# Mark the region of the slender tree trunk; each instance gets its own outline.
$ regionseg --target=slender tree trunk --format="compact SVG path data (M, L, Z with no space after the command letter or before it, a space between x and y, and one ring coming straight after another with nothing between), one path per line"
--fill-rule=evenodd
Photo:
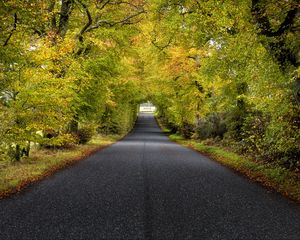
M78 133L79 127L79 118L77 113L71 121L70 120L69 127L69 132L72 133Z
M76 120L71 120L70 124L69 125L69 131L72 133L77 133L79 128L78 123L78 121Z
M21 149L19 144L17 144L15 150L15 159L16 161L20 161L21 157Z
M56 1L57 0L52 0L49 5L48 10L48 11L51 15L51 23L50 21L52 31L56 31L57 30L56 21L56 16L54 12Z
M28 141L25 152L25 156L28 157L29 157L30 152L31 148L31 143L32 142Z

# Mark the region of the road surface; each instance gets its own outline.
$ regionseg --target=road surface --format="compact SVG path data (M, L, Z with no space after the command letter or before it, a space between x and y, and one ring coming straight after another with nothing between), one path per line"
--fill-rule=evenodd
M125 139L62 171L36 184L11 198L0 200L0 240L71 239L110 239L115 240L122 239L171 240L198 239L273 239L300 239L300 206L275 193L271 192L196 152L173 143L161 132L151 114L141 114L133 131Z

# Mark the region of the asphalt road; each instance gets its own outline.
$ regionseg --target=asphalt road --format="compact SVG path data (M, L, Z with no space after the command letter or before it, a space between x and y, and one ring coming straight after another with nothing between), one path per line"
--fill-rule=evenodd
M211 160L191 150L173 143L162 133L151 115L143 114L139 118L135 128L125 139L68 168L36 184L11 198L0 200L0 240L14 239L19 240L52 239L56 240L65 239L115 239L161 239L165 240L174 239L182 240L187 239L273 239L300 239L300 206L275 193L269 191Z

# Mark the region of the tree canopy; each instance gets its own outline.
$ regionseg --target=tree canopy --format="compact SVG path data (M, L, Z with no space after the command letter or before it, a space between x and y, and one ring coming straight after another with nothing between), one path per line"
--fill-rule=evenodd
M130 129L136 118L137 106L142 102L150 100L158 107L158 116L175 131L179 132L185 136L202 140L210 139L222 145L234 147L237 151L246 152L266 161L276 161L289 168L299 168L300 144L300 72L299 63L300 59L299 4L297 0L280 1L270 0L243 0L239 1L195 0L138 0L130 1L108 0L56 0L34 1L7 0L0 2L0 82L0 147L2 155L18 160L24 152L28 154L31 142L46 146L61 146L80 143L80 131L97 131L103 133L124 133Z

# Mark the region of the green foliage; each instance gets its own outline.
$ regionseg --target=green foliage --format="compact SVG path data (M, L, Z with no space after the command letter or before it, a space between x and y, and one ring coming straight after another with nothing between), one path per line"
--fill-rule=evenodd
M152 6L151 24L147 25L149 33L149 49L144 58L150 57L149 66L145 69L153 90L152 100L157 106L164 123L187 137L198 139L209 139L232 148L236 151L246 153L269 162L277 162L288 168L299 169L300 144L299 102L299 31L294 31L299 23L299 7L295 1L280 2L276 1L246 1L210 1L156 1Z
M98 130L100 133L111 134L109 133L118 134L123 134L127 132L132 128L137 116L137 107L135 106L133 107L128 104L121 104L118 106L113 107L115 108L106 109L106 111L103 115L102 117L100 127L99 125Z
M1 160L9 156L19 161L23 155L28 155L30 150L27 146L31 143L50 148L65 148L89 141L94 133L88 126L102 126L107 124L106 133L124 133L130 129L135 119L136 109L141 96L139 90L139 80L136 76L133 60L137 52L130 43L137 33L136 28L132 21L137 21L144 12L142 3L137 2L133 4L119 3L103 3L92 1L62 1L59 5L58 1L47 0L34 4L29 1L10 0L0 3L1 8L0 25L1 30L0 43L0 136ZM99 16L104 18L99 22ZM64 14L68 18L61 18ZM106 116L109 108L109 117Z
M124 133L130 130L136 118L137 105L147 99L157 106L160 118L166 123L173 133L180 133L187 138L210 139L270 162L278 162L288 168L299 169L300 141L299 105L300 101L299 60L299 5L296 0L288 1L259 0L199 1L158 0L152 1L135 0L130 2L80 0L63 2L48 0L33 4L29 1L10 0L0 2L0 137L0 155L4 158L10 153L15 159L19 159L30 143L59 147L87 142L93 133L86 126L94 126L101 133ZM52 138L42 136L46 131L55 133Z

